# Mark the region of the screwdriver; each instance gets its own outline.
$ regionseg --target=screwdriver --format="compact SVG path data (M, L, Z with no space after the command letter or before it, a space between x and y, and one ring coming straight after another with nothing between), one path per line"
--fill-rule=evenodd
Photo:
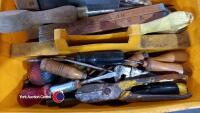
M79 53L73 57L74 60L80 62L82 62L94 65L116 65L121 64L123 63L125 59L124 58L124 53L121 51L101 51L97 52L93 52L83 53Z

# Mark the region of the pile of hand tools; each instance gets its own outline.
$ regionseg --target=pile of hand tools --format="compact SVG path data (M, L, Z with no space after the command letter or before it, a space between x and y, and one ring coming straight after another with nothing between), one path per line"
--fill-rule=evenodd
M188 89L187 84L188 78L193 74L186 64L189 56L185 50L190 46L189 36L186 30L187 26L193 21L193 17L192 13L183 11L170 11L170 7L166 6L162 3L158 4L154 4L148 0L15 0L17 10L0 12L0 33L6 33L24 31L28 33L29 42L20 43L11 45L10 52L10 57L27 57L26 63L28 64L27 79L18 97L18 103L24 107L28 107L37 104L50 106L69 107L82 103L86 103L93 104L114 102L125 103L143 101L158 101L186 99L192 96Z
M81 102L88 103L95 103L113 101L131 102L142 101L155 101L185 99L191 97L191 93L189 92L186 84L191 72L189 68L183 65L188 59L188 54L182 50L163 52L149 53L143 52L125 53L117 50L115 51L103 51L83 53L79 53L68 56L44 57L29 59L30 67L28 74L28 80L27 80L23 90L19 94L19 103L24 106L30 106L36 104L44 104L50 106L54 106L67 107L75 105ZM45 99L40 98L37 101L29 98L20 98L21 97L31 95L38 96L42 95L46 97L51 97L58 93L62 93L63 97L57 97ZM61 99L58 103L54 98Z

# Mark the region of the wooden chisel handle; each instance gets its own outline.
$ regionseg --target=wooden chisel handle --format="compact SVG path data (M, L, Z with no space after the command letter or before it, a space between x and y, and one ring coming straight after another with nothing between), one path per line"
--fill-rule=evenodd
M86 13L87 12L85 8L77 8L73 6L63 6L63 7L42 11L38 11L34 12L25 10L5 11L0 13L0 33L15 32L23 30L30 28L34 25L48 24L51 23L64 23L68 24L77 20L77 18L87 16Z
M182 65L181 64L173 63L164 63L157 61L152 60L148 60L144 62L143 67L147 68L146 69L146 70L151 71L157 71L157 72L161 71L165 71L176 72L180 74L183 74L184 73L184 69Z
M53 74L58 75L62 77L71 79L75 80L80 79L84 79L88 76L85 73L76 68L69 65L57 62L53 60L45 59L44 59L41 61L40 68L42 71L46 71Z
M165 54L161 55L157 57L155 57L149 58L156 61L169 62L186 62L188 58L188 54L184 51L171 51L173 52L169 52Z

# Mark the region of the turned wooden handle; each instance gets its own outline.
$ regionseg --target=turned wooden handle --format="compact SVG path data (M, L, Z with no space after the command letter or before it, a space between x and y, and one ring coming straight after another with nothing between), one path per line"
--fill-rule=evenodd
M173 63L164 63L152 60L149 60L145 61L143 66L147 69L145 70L152 71L167 71L176 72L182 74L184 73L184 69L182 65L181 64Z
M79 9L73 6L63 6L63 7L42 11L37 11L35 12L23 10L8 11L2 12L0 14L0 33L15 32L23 30L30 28L34 25L48 24L51 23L64 23L68 24L76 20L77 20L79 12L83 11L85 9L77 10Z
M86 74L79 70L71 66L64 64L51 60L47 59L43 59L40 65L40 69L44 71L46 71L50 73L58 75L66 78L73 79L84 79L86 78Z
M167 62L186 62L188 58L188 54L184 51L171 51L173 52L169 52L165 54L161 55L157 57L150 58L150 59L158 61Z

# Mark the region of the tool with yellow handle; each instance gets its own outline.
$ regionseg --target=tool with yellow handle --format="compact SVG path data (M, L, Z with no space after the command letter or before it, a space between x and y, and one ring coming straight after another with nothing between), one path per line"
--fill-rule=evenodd
M171 100L175 100L186 99L192 96L192 94L188 92L188 88L187 87L184 83L168 82L165 82L161 83L152 83L147 85L143 85L132 87L130 91L125 91L122 93L121 94L119 100L127 102L131 102L148 101L158 101Z
M94 103L108 101L113 100L132 101L134 100L132 94L149 95L150 95L150 97L153 95L157 97L157 99L156 98L152 98L152 99L146 97L146 99L141 97L142 98L137 98L139 99L149 101L156 101L158 98L161 100L162 100L184 99L180 97L187 95L188 93L187 87L185 84L172 82L164 82L156 83L157 81L153 81L153 77L151 82L151 79L149 82L144 79L136 79L124 81L118 82L120 83L110 84L90 84L82 86L77 92L76 91L75 97L82 102L87 103ZM147 85L146 87L144 86L140 89L134 90L132 89L137 89L133 87L142 87L141 85ZM162 98L160 98L159 97L159 95L163 95ZM173 97L168 95L176 95ZM146 82L150 83L150 84L147 84ZM162 79L158 80L158 81L162 81L160 80ZM168 98L168 96L170 97L172 98ZM155 83L153 84L151 84L151 83Z

